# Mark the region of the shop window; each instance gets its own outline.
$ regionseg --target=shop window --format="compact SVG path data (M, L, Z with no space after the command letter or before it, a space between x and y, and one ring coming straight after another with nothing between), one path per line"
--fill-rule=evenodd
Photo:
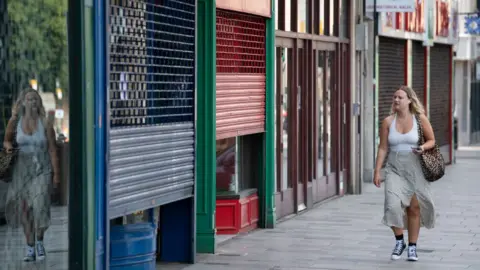
M317 87L316 91L317 103L317 140L317 177L319 178L326 175L325 172L324 160L325 152L325 137L324 130L325 132L324 109L324 100L325 76L326 78L325 69L325 52L318 52L317 80Z
M334 31L335 27L339 27L335 23L335 1L331 0L320 0L320 6L319 4L320 12L320 34L323 35L332 36L336 33Z
M69 170L68 166L69 144L69 87L67 33L67 23L68 3L64 0L37 1L33 0L0 0L0 135L2 142L7 141L3 148L9 149L12 147L18 150L11 173L0 179L0 255L2 259L2 269L68 269L68 228L68 202ZM41 263L23 262L24 259L33 260L35 254L37 260L46 254L47 259Z
M261 155L259 155L259 151L262 147L260 138L262 133L216 140L216 187L217 193L238 193L248 189L256 189L261 180L261 176L257 173L259 169L256 165L260 164Z
M291 30L291 1L285 0L286 1L275 0L275 14L276 30L289 31Z
M319 29L320 35L324 35L325 33L325 1L327 0L318 0L320 1L319 6L319 12L320 16L319 23Z
M342 38L347 38L348 36L348 11L349 9L347 0L340 0L339 3L340 22L339 29L339 37Z
M297 22L298 32L301 33L306 33L310 30L308 28L307 30L307 25L310 25L307 22L308 18L307 13L308 8L307 5L307 1L305 0L298 0L298 24Z
M238 177L237 172L237 149L236 136L231 138L221 139L216 141L216 186L217 192L233 192L235 193L239 191Z

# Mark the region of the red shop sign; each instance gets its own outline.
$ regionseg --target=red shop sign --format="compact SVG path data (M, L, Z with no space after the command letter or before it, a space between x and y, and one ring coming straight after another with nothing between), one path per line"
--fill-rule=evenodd
M408 32L423 33L425 29L424 28L424 9L425 5L424 4L425 0L416 0L415 11L406 13L405 26L405 30Z
M448 37L449 35L450 17L449 19L450 11L449 4L450 3L439 0L437 0L436 3L436 35L442 37Z

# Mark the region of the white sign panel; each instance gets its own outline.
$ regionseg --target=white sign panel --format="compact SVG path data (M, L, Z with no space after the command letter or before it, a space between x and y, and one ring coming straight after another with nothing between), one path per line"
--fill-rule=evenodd
M418 0L376 0L376 11L379 12L414 12L415 10L415 2ZM366 3L366 12L373 12L374 10L374 0L367 0Z
M64 110L60 109L56 109L58 110L55 110L55 118L59 119L63 119L64 117Z

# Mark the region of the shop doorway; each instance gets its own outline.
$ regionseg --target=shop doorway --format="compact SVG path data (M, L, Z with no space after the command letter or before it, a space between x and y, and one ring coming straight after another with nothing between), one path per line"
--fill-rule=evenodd
M335 50L315 50L315 73L316 77L315 84L315 113L313 122L316 128L314 132L315 144L315 181L313 181L313 198L316 203L338 194L337 175L337 162L334 161L338 155L338 147L336 147L340 142L338 134L337 115L336 111L338 99L337 94L334 88L335 70Z
M348 49L347 45L306 40L294 40L290 42L280 38L277 42L276 55L276 93L275 98L276 144L276 215L280 218L302 211L316 203L341 193L343 188L343 181L346 181L349 158L348 127L347 117L348 113L348 60L347 55Z
M295 213L294 201L295 199L294 191L296 191L293 180L296 168L293 157L296 146L294 144L296 140L296 133L292 131L292 126L297 124L292 117L292 108L296 108L296 104L293 103L295 99L291 97L294 93L292 88L294 68L295 68L294 61L293 48L283 47L276 47L276 79L275 110L275 120L276 134L275 138L276 156L276 212L277 218L281 218L289 215Z

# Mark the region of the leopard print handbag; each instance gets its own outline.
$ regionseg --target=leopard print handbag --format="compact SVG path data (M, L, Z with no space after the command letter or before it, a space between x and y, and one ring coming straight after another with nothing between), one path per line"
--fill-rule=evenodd
M420 161L423 173L426 180L430 182L434 182L438 180L444 176L445 172L445 164L444 159L437 144L431 149L425 150L420 156ZM424 145L425 141L423 129L419 115L415 115L417 122L419 138L418 146Z
M7 153L6 149L2 149L0 153L0 180L5 182L9 182L11 181L11 177L13 166L14 161L17 154L17 149L15 149L16 145L16 140L17 126L18 122L14 122L13 141L14 151L11 153Z

